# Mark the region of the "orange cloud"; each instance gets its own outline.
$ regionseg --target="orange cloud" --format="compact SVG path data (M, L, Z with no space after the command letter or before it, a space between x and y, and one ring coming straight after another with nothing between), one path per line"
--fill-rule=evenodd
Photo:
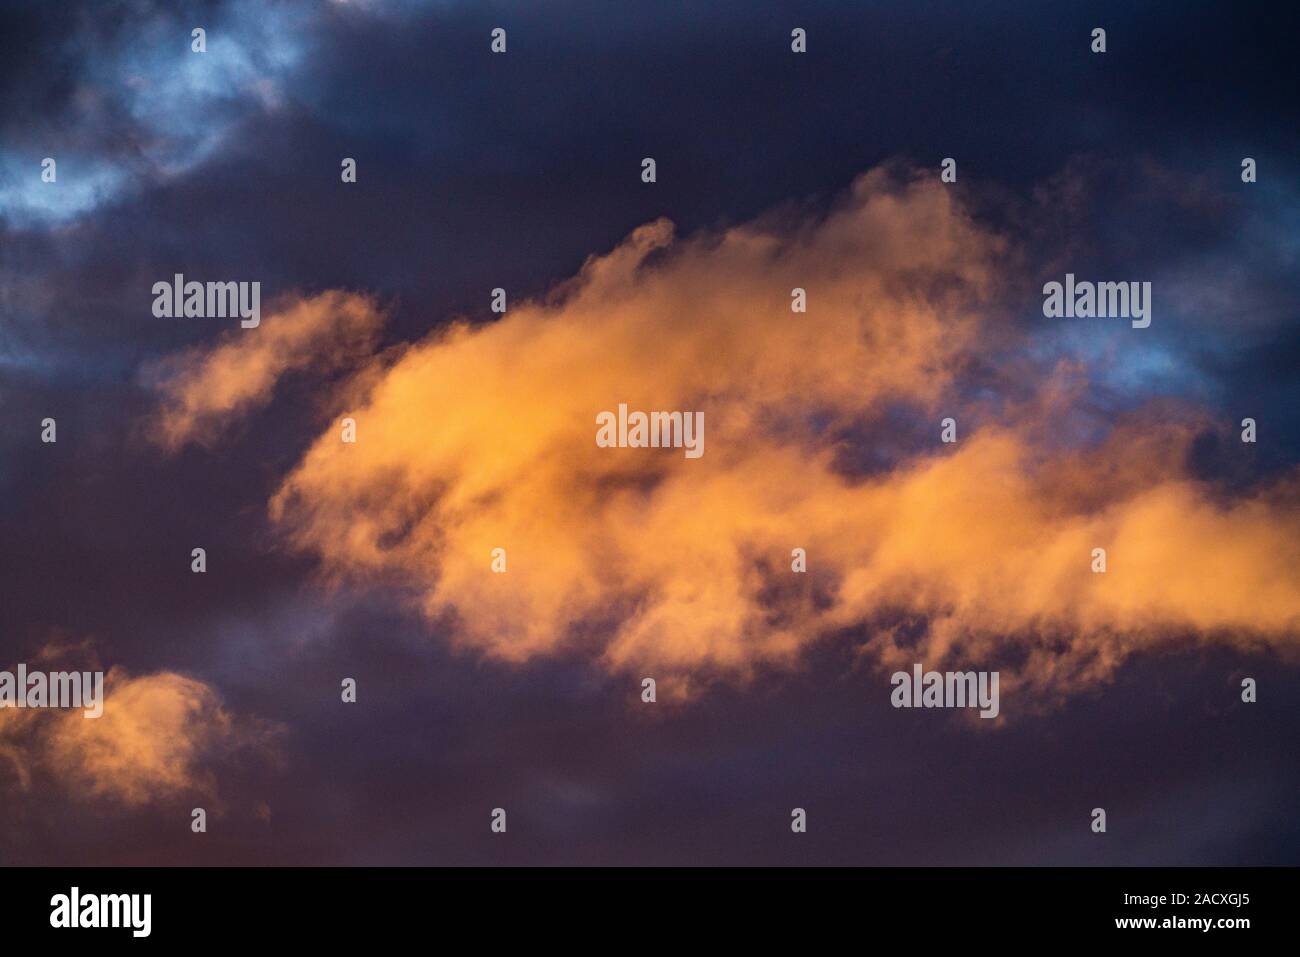
M585 648L611 669L671 678L678 693L711 676L745 676L762 666L794 666L809 644L849 628L864 635L865 652L889 665L1002 667L1006 689L1021 683L1044 696L1103 679L1134 650L1191 636L1296 655L1300 607L1300 521L1293 482L1224 503L1186 474L1188 418L1154 411L1122 427L1100 448L1074 450L1051 438L1075 415L1080 392L1080 367L1031 368L1031 399L965 414L953 404L964 375L1017 342L994 305L1012 250L1007 240L976 224L935 179L865 174L836 208L821 218L781 217L679 240L666 220L646 225L542 301L519 304L491 325L453 324L403 352L374 359L351 392L358 441L344 444L333 428L318 438L271 502L271 516L292 546L318 555L327 574L402 584L467 647L513 662L565 648ZM678 450L597 448L596 415L626 402L631 409L704 411L706 455L688 460ZM887 410L898 403L920 411L927 425L886 472L864 478L843 467L843 435L857 428L889 431ZM939 444L939 417L951 414L963 421L957 445ZM807 549L808 574L791 572L791 548ZM1095 547L1108 550L1106 575L1089 569ZM507 573L491 573L490 553L506 548ZM794 287L807 290L807 314L789 308Z
M150 434L163 446L173 449L191 441L209 444L227 423L270 402L275 385L287 373L306 369L329 370L340 368L353 358L366 356L372 351L383 318L371 299L334 290L311 298L289 301L273 313L265 330L230 330L216 347L190 350L147 369L145 379L162 394L161 408Z
M132 678L121 668L112 668L105 677L103 714L88 720L80 709L0 709L0 756L7 757L20 790L29 790L34 772L57 779L66 790L85 797L103 798L128 806L139 806L189 793L216 798L216 779L208 763L237 751L251 749L269 752L275 730L271 726L234 717L223 705L213 688L201 681L168 671Z

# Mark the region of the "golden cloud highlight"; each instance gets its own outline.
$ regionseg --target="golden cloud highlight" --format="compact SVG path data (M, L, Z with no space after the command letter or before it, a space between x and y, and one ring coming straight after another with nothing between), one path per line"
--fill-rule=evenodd
M166 448L175 449L191 441L211 445L226 424L268 403L278 381L287 373L308 369L327 371L343 367L350 359L367 356L373 349L383 318L372 299L348 293L331 291L306 299L296 299L281 304L269 318L266 330L231 330L216 347L193 349L151 366L144 375L148 383L162 394L161 409L150 431L153 438Z
M255 750L272 757L275 731L271 725L236 717L227 710L211 685L170 671L131 678L122 668L114 668L105 675L103 714L97 718L85 718L81 709L0 709L0 756L6 757L13 772L12 780L23 791L30 789L33 774L45 774L59 781L64 789L84 797L102 798L127 806L139 806L187 794L217 797L216 778L210 764L239 751Z
M1017 349L1017 333L995 307L1013 251L1006 239L978 225L935 180L876 171L860 177L844 200L824 216L782 215L724 231L677 239L666 220L645 225L541 301L523 303L491 324L454 323L402 352L375 358L352 393L358 441L344 444L333 428L318 438L271 502L271 516L292 546L318 555L327 574L413 587L422 610L468 647L510 662L565 649L584 650L612 669L666 677L678 694L713 676L745 677L761 666L794 666L811 642L848 631L869 656L889 666L1001 667L1006 688L1022 685L1046 696L1103 679L1135 650L1193 637L1296 656L1300 612L1300 517L1294 480L1228 502L1189 476L1186 463L1196 416L1150 412L1117 426L1101 446L1072 448L1053 434L1079 413L1082 368L1017 362L1030 396L959 409L964 379ZM596 415L623 403L636 410L703 410L707 435L705 456L687 460L679 450L596 447ZM888 447L889 467L864 475L845 465L845 454L875 442ZM939 417L952 413L964 423L958 444L939 444ZM922 422L904 436L889 415L901 406ZM791 548L807 549L808 574L791 573ZM1089 553L1107 549L1109 571L1093 575ZM807 289L808 312L790 311L793 288ZM491 573L490 552L506 548L508 571Z

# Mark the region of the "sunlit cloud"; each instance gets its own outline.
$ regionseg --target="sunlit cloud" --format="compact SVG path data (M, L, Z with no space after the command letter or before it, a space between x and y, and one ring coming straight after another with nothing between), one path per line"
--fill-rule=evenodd
M1006 690L1020 687L1042 702L1103 681L1138 650L1216 642L1295 656L1300 612L1300 516L1294 477L1231 498L1190 476L1186 458L1196 435L1217 425L1191 407L1145 403L1114 421L1096 422L1087 359L1035 354L1003 305L1002 291L1018 281L1010 241L975 222L935 179L879 170L862 176L831 213L817 217L785 213L731 229L677 239L666 220L645 225L542 300L516 304L491 324L455 323L401 352L376 355L347 390L358 441L346 444L332 424L312 445L271 502L271 518L290 547L315 555L329 579L399 586L461 646L509 662L557 652L585 653L611 670L660 676L667 693L685 695L712 679L744 680L764 668L791 668L819 640L854 641L872 663L1000 667ZM595 416L623 402L633 408L703 410L708 432L706 455L693 461L672 450L596 447ZM246 365L215 358L191 354L179 379L191 388L220 366L238 381ZM888 449L880 468L854 469L854 452ZM959 441L940 444L940 418L957 419ZM267 394L267 369L253 364L251 392ZM808 313L791 312L791 289L807 289ZM791 572L793 548L807 550L808 573ZM504 575L489 570L496 547L509 556ZM1089 567L1095 547L1109 555L1104 575ZM218 401L203 412L238 412L243 402ZM1143 350L1140 332L1121 348Z
M223 427L237 417L269 403L275 385L287 373L308 368L325 371L339 368L352 359L370 356L383 318L371 299L345 293L329 292L307 299L290 300L277 313L264 332L252 335L238 327L224 336L218 345L194 350L148 365L143 374L146 381L164 396L159 415L149 428L151 438L172 449L186 442L210 442L220 434Z
M103 715L88 720L80 709L0 709L0 760L0 784L26 792L37 775L53 779L65 793L83 799L104 800L120 806L140 806L188 794L216 800L220 795L214 763L240 755L274 759L277 733L276 726L231 713L211 686L195 678L167 671L133 677L119 667L105 675Z

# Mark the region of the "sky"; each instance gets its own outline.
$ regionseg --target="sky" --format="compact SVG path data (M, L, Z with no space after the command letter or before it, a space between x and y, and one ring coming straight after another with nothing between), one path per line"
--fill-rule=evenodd
M1298 110L1289 83L1296 12L1283 4L741 3L681 4L399 2L18 3L0 8L0 669L104 671L105 713L0 708L0 861L9 864L1220 865L1297 863L1300 719L1300 387ZM891 674L913 668L1000 674L1000 713L894 707ZM705 450L601 447L596 416L619 407L701 413ZM1150 322L1044 315L1044 283L1150 282ZM156 314L154 285L185 280L260 283L260 321Z

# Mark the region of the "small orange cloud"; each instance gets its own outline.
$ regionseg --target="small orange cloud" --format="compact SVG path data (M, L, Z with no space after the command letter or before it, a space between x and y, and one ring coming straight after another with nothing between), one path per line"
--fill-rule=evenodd
M153 439L172 450L189 442L210 443L226 424L270 402L275 385L286 373L308 369L326 371L342 367L351 359L370 355L383 319L372 299L333 290L308 299L289 300L268 317L266 329L229 331L218 346L187 351L148 368L144 378L163 395L160 412L150 429Z
M226 709L211 685L170 671L132 678L122 668L114 668L105 675L103 713L99 718L86 718L81 709L0 709L0 756L7 757L20 790L30 789L33 773L47 774L60 782L65 790L84 797L107 799L128 806L139 806L189 793L213 798L217 795L216 780L209 763L237 751L258 750L270 755L274 736L273 726L237 718Z

